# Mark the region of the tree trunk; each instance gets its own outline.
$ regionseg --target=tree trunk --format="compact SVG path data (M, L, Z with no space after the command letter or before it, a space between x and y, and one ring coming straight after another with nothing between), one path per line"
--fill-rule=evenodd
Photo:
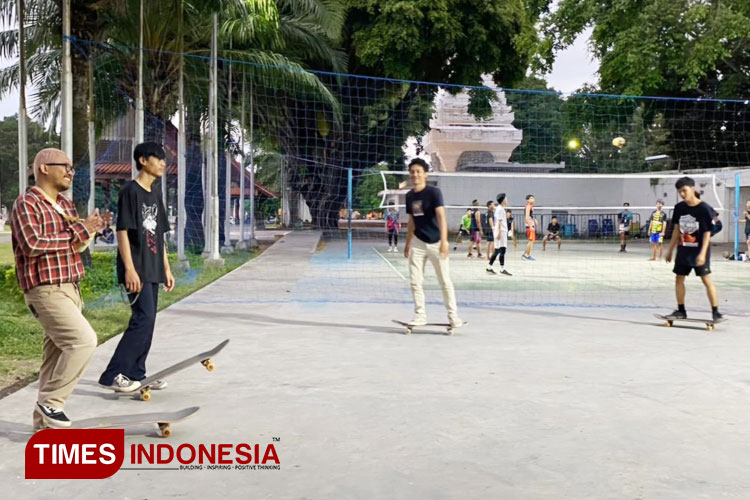
M204 207L203 182L202 178L203 156L201 148L201 131L200 114L187 108L186 113L186 173L185 204L186 217L185 234L185 250L195 253L200 253L203 249L205 241L205 236L202 218Z
M73 110L73 155L71 159L76 169L77 174L74 178L73 193L73 199L80 214L86 213L88 204L89 190L88 135L88 61L79 51L72 50L72 62L73 96L72 100Z

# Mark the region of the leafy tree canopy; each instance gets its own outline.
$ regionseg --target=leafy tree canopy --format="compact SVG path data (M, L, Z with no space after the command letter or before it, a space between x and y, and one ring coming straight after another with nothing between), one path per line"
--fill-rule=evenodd
M540 45L541 59L537 61L538 68L549 70L554 59L554 52L569 46L584 29L594 26L590 42L593 53L600 61L601 91L638 95L668 95L707 96L721 98L735 98L750 93L750 2L743 0L561 0L556 11L544 19L543 28L545 39Z
M18 194L18 122L17 115L4 118L0 123L0 204L5 205L9 211ZM30 164L39 150L50 147L59 147L59 138L56 134L47 132L41 124L29 120L27 124L28 138L28 155Z
M351 67L352 72L392 78L433 81L469 85L481 84L481 74L491 74L496 83L509 86L524 76L537 41L535 25L541 13L547 10L548 0L348 0L349 10L347 21Z

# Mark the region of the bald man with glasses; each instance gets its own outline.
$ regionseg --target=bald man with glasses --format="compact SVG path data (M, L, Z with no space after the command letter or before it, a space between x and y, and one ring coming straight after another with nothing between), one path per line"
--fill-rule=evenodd
M17 198L11 213L12 243L18 281L28 308L45 330L43 357L39 375L39 391L33 417L34 428L56 427L61 428L69 427L73 424L64 411L65 400L69 397L92 356L97 344L97 335L82 313L83 305L79 283L85 276L80 254L91 242L96 232L104 228L104 222L97 209L85 219L79 218L73 202L62 194L72 186L74 171L70 158L61 150L49 148L39 152L34 159L33 168L35 184Z

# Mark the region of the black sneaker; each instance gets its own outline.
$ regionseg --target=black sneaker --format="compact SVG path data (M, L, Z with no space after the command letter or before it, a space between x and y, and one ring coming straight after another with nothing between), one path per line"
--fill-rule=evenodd
M668 319L686 319L687 315L685 311L681 311L678 309L676 310L675 310L670 314L665 317Z
M487 273L492 274L499 274L491 267L487 267L486 270Z
M512 274L508 272L509 271L503 269L500 274L506 275L508 276L512 276Z
M72 423L62 410L37 403L36 408L37 413L41 414L46 425L57 428L65 428L70 427Z
M713 321L716 322L720 321L724 319L724 315L719 312L720 311L715 311L713 312L712 313Z

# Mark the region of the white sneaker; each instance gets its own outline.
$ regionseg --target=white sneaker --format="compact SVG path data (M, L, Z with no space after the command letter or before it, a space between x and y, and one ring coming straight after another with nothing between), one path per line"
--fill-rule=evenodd
M427 324L427 320L424 318L414 318L407 324L410 326L423 326Z
M464 325L465 323L464 321L459 318L454 318L449 320L449 322L452 328L458 328Z
M393 247L389 247L387 251L389 253L393 252Z
M399 253L397 252L399 251L397 246L394 246L393 248L393 252L395 253Z
M155 381L150 384L149 383L149 388L155 390L160 390L165 389L168 385L169 384L165 381L161 380L155 380Z
M106 387L113 389L117 392L129 392L137 390L142 384L138 381L133 381L129 379L129 378L122 374L118 374L114 379L112 385Z

